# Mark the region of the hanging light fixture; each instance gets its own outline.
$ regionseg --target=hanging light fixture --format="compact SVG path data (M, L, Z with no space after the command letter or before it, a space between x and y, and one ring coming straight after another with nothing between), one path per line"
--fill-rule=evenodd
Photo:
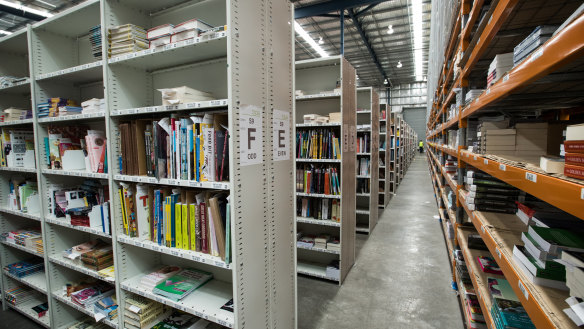
M397 68L401 68L403 65L400 60L399 62L398 60L398 64L396 66Z
M324 44L323 38L321 37L320 36L318 43L320 45Z
M389 25L388 27L387 34L393 34L394 32L392 25Z

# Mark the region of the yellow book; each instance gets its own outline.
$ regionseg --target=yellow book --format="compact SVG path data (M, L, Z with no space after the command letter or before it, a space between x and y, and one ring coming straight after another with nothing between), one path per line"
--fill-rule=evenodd
M127 218L126 215L125 203L125 199L123 194L123 190L120 188L119 190L118 188L120 198L120 202L122 215L123 225L124 230L124 234L129 235Z
M189 211L190 229L189 234L190 232L190 250L194 250L195 251L197 250L196 245L196 230L195 232L196 224L196 205L194 204L189 204Z
M165 225L165 235L166 245L167 247L171 247L171 212L171 198L167 196L166 200L165 209L165 221L164 219Z
M180 203L176 203L175 206L175 218L173 218L173 222L175 226L175 234L176 248L182 249L182 240L183 242L182 235L182 218L181 214L182 204Z
M189 250L189 222L188 217L189 213L187 204L182 204L182 209L181 213L182 219L182 249Z

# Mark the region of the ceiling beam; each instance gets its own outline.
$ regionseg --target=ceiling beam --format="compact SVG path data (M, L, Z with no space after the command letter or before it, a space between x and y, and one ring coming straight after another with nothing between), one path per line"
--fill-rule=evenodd
M359 6L369 5L384 2L384 0L332 0L323 2L312 5L303 6L295 8L295 19L303 18L331 13L332 12L353 8Z
M375 52L368 38L363 29L361 24L358 20L353 9L347 9L348 13L352 20L354 26L358 31L361 38L374 62L383 78L388 81L389 86L391 86L391 81L387 76L379 61Z
M45 19L45 17L40 15L35 14L24 10L22 10L15 8L2 4L0 4L0 12L2 12L30 20L36 21L40 21L44 19Z

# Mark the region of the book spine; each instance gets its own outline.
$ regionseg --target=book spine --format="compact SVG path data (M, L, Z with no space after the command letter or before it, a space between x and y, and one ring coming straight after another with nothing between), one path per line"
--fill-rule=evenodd
M183 239L182 238L182 216L181 212L182 208L182 204L180 203L175 203L174 208L174 214L173 219L174 223L173 227L175 230L174 235L173 233L174 239L174 247L181 249L183 248L182 243Z
M565 164L584 167L584 153L566 153L565 156Z
M196 219L196 205L194 204L190 204L188 205L189 209L189 219L190 225L189 229L190 243L190 250L198 251L197 250L197 241L196 226L197 228Z
M564 168L564 174L569 177L580 179L584 180L584 167L567 164L566 164Z
M201 202L200 206L201 228L201 252L205 253L209 253L208 238L208 224L207 211L206 204Z
M182 231L182 249L189 250L189 222L188 217L189 213L188 204L184 203L183 205L182 203L181 215L182 224L181 222Z
M564 144L564 148L566 153L584 153L584 141L565 141Z

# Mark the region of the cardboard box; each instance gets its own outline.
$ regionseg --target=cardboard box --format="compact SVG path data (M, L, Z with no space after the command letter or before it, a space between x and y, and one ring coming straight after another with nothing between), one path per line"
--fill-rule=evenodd
M342 121L342 119L341 112L333 112L329 113L329 122L332 123L341 123Z

